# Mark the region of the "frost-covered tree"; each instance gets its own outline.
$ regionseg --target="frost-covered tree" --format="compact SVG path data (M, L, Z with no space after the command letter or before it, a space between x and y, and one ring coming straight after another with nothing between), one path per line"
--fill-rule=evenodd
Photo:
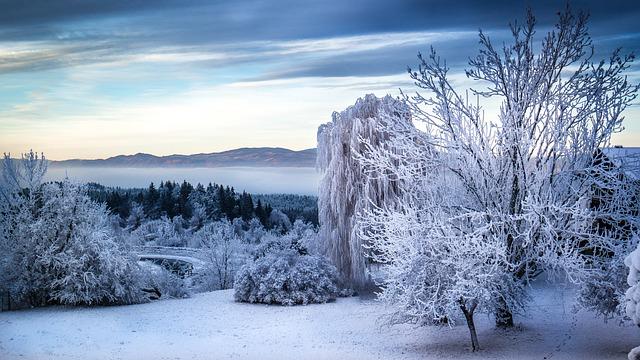
M146 217L145 215L143 206L137 202L133 202L131 206L131 210L129 215L126 220L126 229L130 231L136 230L144 222Z
M41 184L46 171L46 160L31 152L23 155L21 159L12 159L6 153L2 167L2 188L0 232L0 287L9 292L15 303L36 306L52 303L75 304L105 304L137 302L141 300L138 283L138 269L135 261L116 239L111 218L105 207L90 200L84 189L68 182Z
M287 215L281 211L277 209L273 209L270 214L268 221L271 226L278 229L283 232L288 231L291 227L291 222Z
M266 231L262 224L258 218L253 218L248 222L246 231L244 231L243 238L245 243L250 244L255 244L259 243L262 238L266 233Z
M36 273L31 273L30 268L35 266L38 254L34 248L34 236L30 228L37 222L39 213L38 209L41 201L41 184L47 168L45 157L31 151L22 155L20 159L13 159L9 154L5 154L1 164L0 195L0 289L12 294L14 302L29 302L35 304L41 304L47 297L47 279Z
M636 247L640 212L640 183L637 175L640 168L633 162L629 162L630 157L614 148L598 152L595 158L596 162L602 162L601 172L595 174L590 209L594 211L596 217L592 230L610 238L605 248L596 248L582 247L583 254L588 256L590 267L594 270L588 273L580 289L578 299L580 305L603 317L605 321L624 315L624 294L627 288L625 279L628 269L624 262L628 253Z
M233 287L233 280L238 270L247 259L246 247L241 238L236 232L234 225L227 219L207 224L193 235L198 245L202 250L203 257L206 261L207 268L204 274L205 278L202 282L208 290L217 289L227 289Z
M31 154L19 161L10 159L6 155L3 170L3 178L22 179L4 188L10 199L3 209L1 260L2 285L16 303L37 306L53 303L90 305L97 304L131 303L140 301L137 264L116 239L106 206L91 201L84 190L66 180L60 183L40 184L45 167L32 165L39 160ZM15 175L40 173L36 176L17 176Z
M20 159L11 158L11 154L5 153L0 164L0 170L2 175L0 178L0 204L8 205L16 201L21 201L21 194L34 192L40 186L47 171L48 163L43 154L39 155L32 150L27 153L22 154Z
M321 254L321 251L319 242L317 229L311 224L298 219L294 223L288 234L290 236L294 239L292 241L298 246L304 248L307 253L314 254Z
M395 306L396 312L411 318L425 314L441 314L441 300L450 305L454 298L447 297L448 289L471 289L464 298L494 310L497 326L513 326L513 312L522 309L526 298L526 284L543 271L562 271L572 282L581 283L602 270L599 261L608 253L617 251L626 239L619 231L601 226L599 220L637 222L637 218L618 201L594 208L590 202L598 194L599 174L607 174L605 166L594 158L600 149L608 146L612 134L621 130L622 113L635 96L638 86L629 84L624 74L634 56L622 56L618 50L606 61L593 63L591 41L587 32L587 16L568 11L561 13L556 28L545 35L540 46L534 45L535 19L530 13L526 22L511 26L513 41L497 49L485 33L480 32L480 53L470 60L469 78L488 85L484 90L471 90L473 101L450 83L447 64L432 50L427 57L419 56L419 68L409 73L417 86L430 94L405 97L414 119L426 131L419 131L392 120L382 122L382 131L387 132L393 151L366 143L365 169L377 170L377 179L386 174L402 188L399 207L379 207L363 212L358 223L361 233L370 242L374 258L388 264L381 297ZM437 268L438 264L426 264L434 254L445 254L440 262L454 262L463 255L479 269L464 276L457 275L456 267L444 272L451 275L442 292L417 276L427 271L415 265ZM495 250L495 255L481 251L476 255L446 248L452 246L442 239L466 244ZM486 116L480 101L486 98L498 99L502 102L496 114ZM625 179L609 176L607 186L615 192L625 192L627 188Z
M342 278L349 286L358 287L365 286L369 280L366 271L366 265L362 241L355 229L355 216L372 205L383 206L392 204L397 196L395 184L383 177L378 179L374 173L367 177L358 159L364 148L362 140L366 139L370 144L384 147L385 136L379 129L379 120L387 115L390 109L404 108L403 104L390 96L378 98L371 94L357 100L356 104L339 113L333 113L331 122L321 125L318 130L318 149L317 166L323 173L319 188L318 209L319 209L320 237L325 245L325 251L337 268ZM399 121L410 123L409 118L405 116L397 116ZM402 115L407 115L408 111L403 111Z
M206 211L205 207L199 204L193 205L192 215L189 221L189 226L192 231L197 231L201 229L204 224L207 220Z
M186 242L183 226L183 221L181 217L174 217L174 219L170 219L165 216L163 216L158 219L142 222L140 226L131 232L132 237L138 239L136 242L142 244L149 244L149 243L162 246L184 246Z
M103 304L122 304L135 303L141 300L139 281L139 270L134 256L126 251L116 238L110 223L105 205L91 201L82 188L66 180L59 184L46 184L43 189L41 215L31 228L30 233L37 238L33 240L33 250L37 253L33 271L44 270L49 291L47 296L52 300L64 304L82 304L86 305Z

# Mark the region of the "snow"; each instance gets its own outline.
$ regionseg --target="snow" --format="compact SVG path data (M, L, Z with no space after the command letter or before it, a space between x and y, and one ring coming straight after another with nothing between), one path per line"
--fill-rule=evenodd
M380 99L372 94L368 94L340 113L336 112L332 113L332 121L318 127L317 166L323 173L318 192L318 217L320 225L320 238L324 246L324 252L333 262L342 278L348 285L356 288L367 287L369 280L366 275L367 266L363 250L363 243L355 223L358 216L373 206L390 207L397 197L397 185L385 179L380 179L374 174L366 172L359 160L366 147L373 146L394 152L385 146L385 135L378 128L382 120L394 113L403 115L393 116L393 120L411 126L407 108L404 103L388 95Z
M491 319L484 316L477 316L478 334L482 351L475 353L469 352L468 331L465 326L441 329L407 325L380 327L376 319L383 311L382 305L371 298L340 298L335 303L289 307L239 303L233 302L233 290L197 294L191 299L168 300L138 305L88 308L54 307L0 313L0 359L21 359L223 359L475 359L624 359L630 349L640 344L640 331L634 327L622 327L613 322L605 323L584 312L571 313L572 293L561 286L545 286L532 289L535 300L526 318L517 317L521 324L512 330L496 330Z
M625 259L624 263L629 269L629 273L627 278L627 282L630 287L627 290L625 294L625 308L626 314L632 321L636 325L640 326L640 244L639 247L628 255ZM633 360L640 360L640 345L630 351L628 355L628 359Z

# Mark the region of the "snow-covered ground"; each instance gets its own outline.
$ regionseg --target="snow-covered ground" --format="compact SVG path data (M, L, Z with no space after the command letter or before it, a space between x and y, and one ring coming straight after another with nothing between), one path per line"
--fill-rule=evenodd
M189 299L159 301L142 305L90 308L70 308L56 307L0 313L0 359L298 359L545 359L625 359L628 351L640 343L640 329L631 326L621 327L614 322L605 323L584 312L572 314L570 292L546 286L534 290L535 301L526 318L518 317L518 328L506 331L496 330L487 316L477 316L481 352L469 353L468 332L465 325L452 328L415 327L411 326L382 327L376 322L383 306L371 299L342 298L330 304L289 307L233 303L232 290L199 294Z

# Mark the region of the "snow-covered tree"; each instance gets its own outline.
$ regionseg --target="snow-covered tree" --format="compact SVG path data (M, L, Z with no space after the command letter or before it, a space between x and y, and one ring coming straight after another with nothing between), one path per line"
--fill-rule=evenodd
M145 220L146 216L145 215L143 206L137 202L133 202L132 204L130 213L126 220L126 229L130 231L136 230Z
M609 148L598 151L594 159L600 171L593 174L594 183L590 207L596 213L596 219L593 225L594 231L610 238L606 249L596 249L584 248L584 253L589 256L590 265L594 269L587 276L580 290L578 300L581 305L607 320L624 314L624 294L627 287L625 279L628 269L624 263L625 258L630 251L636 247L640 212L640 182L637 181L640 170L638 162L633 160L633 156L621 148Z
M386 117L389 111L402 111L393 113L399 120L411 124L404 104L389 96L378 98L373 95L368 95L364 98L358 99L354 105L339 113L335 112L332 116L332 121L319 127L318 132L318 151L317 166L324 173L320 182L318 203L320 228L320 237L325 245L325 251L337 268L342 278L349 286L358 287L365 286L369 280L366 271L366 265L362 242L355 229L355 216L372 205L383 206L392 204L397 196L394 184L385 178L377 178L374 173L366 177L357 157L364 150L362 140L366 139L370 144L384 146L385 136L379 129L379 122L382 117Z
M314 254L321 254L321 251L319 242L317 229L311 224L298 219L294 223L288 234L290 236L294 239L292 241L298 246L304 248L307 253Z
M162 246L184 246L186 242L185 235L182 227L183 225L183 221L181 217L174 217L174 219L170 219L165 216L163 216L158 219L142 222L140 226L131 232L131 236L138 239L137 243L144 244L150 242Z
M2 167L0 238L0 287L9 292L15 303L38 306L50 303L77 304L105 304L137 302L141 300L138 283L138 269L135 261L116 239L111 218L105 207L90 200L84 189L68 182L41 184L46 171L46 160L30 151L19 159L12 159L6 153Z
M620 231L599 226L600 221L637 223L637 218L620 201L594 207L591 203L602 183L601 173L607 178L607 187L620 194L631 188L624 178L610 176L602 161L596 161L599 150L608 146L611 135L621 129L622 112L634 98L639 86L628 84L624 74L634 56L622 56L618 50L606 61L594 63L584 14L575 15L568 11L562 13L554 30L546 34L536 55L534 40L535 18L530 13L525 23L512 25L513 42L498 50L484 33L480 32L480 54L470 60L467 78L488 84L485 90L472 90L473 101L450 83L446 63L432 50L427 57L419 56L419 68L409 73L417 86L431 94L405 97L413 118L425 131L414 129L392 119L380 123L391 144L386 149L364 141L367 150L362 162L369 173L376 169L376 180L385 175L402 189L398 207L377 207L362 213L358 222L360 233L370 242L374 259L387 264L381 297L394 305L395 313L405 315L409 319L432 314L443 314L442 303L454 307L456 298L446 296L450 291L463 294L462 299L495 312L497 326L513 325L512 312L522 309L526 298L526 284L543 271L565 273L571 281L581 283L602 269L599 262L607 253L619 251L621 242L629 240ZM430 279L417 277L430 269L439 271L446 263L454 263L445 282L430 285ZM486 114L480 100L498 97L502 102L496 115ZM464 263L456 263L461 256L478 268L466 273ZM428 263L434 255L439 264ZM478 250L470 253L464 246ZM456 249L457 242L465 245Z
M262 238L266 233L266 231L262 224L258 218L253 218L247 223L248 229L244 232L243 237L244 242L248 244L255 244L259 243Z
M140 301L138 270L135 260L116 239L106 206L91 201L82 188L66 180L60 183L38 184L32 183L30 192L24 191L11 202L2 226L2 284L16 303L38 306L50 303L75 304L100 304L131 303Z
M197 231L201 229L204 224L207 220L206 211L205 207L199 204L193 205L192 215L189 221L189 226L192 231Z
M139 271L135 257L128 253L115 238L106 207L90 200L80 187L66 180L59 184L46 184L43 189L43 202L40 216L29 232L38 238L33 240L33 250L37 253L34 271L45 270L50 299L63 304L125 304L139 302L141 298L139 282Z
M31 227L37 220L41 184L47 168L47 164L45 158L31 151L22 155L20 159L13 159L10 155L5 153L0 168L1 172L0 183L0 290L12 293L14 302L27 302L40 303L46 296L46 283L42 277L29 272L29 267L35 263L37 255L33 248Z
M47 170L48 163L43 154L39 155L31 150L27 153L21 154L21 159L13 159L10 154L5 153L0 168L2 175L0 179L0 194L5 202L12 202L22 192L32 192L40 186Z
M241 238L236 232L234 225L227 219L207 224L193 235L201 249L207 263L207 268L203 276L202 282L208 290L215 289L227 289L233 287L233 280L239 268L243 265L247 258L246 247Z
M291 222L287 215L281 211L277 209L273 209L269 216L268 223L273 227L278 229L283 232L288 231L291 227Z

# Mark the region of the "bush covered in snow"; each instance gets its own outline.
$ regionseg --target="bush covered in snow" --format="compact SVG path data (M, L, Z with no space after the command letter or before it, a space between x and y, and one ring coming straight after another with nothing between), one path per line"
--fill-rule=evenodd
M244 302L289 305L316 303L324 303L336 297L338 293L337 282L338 277L335 267L324 257L317 255L309 255L305 249L296 241L291 240L295 237L288 236L278 237L274 236L270 239L266 239L256 250L254 259L243 266L236 275L234 287L235 291L234 296L236 301Z
M626 315L630 317L634 324L640 326L640 246L626 257L624 262L629 268L629 273L627 278L627 282L630 287L625 294L625 305ZM629 360L636 360L640 359L640 346L631 350L631 351L628 355Z
M626 257L625 264L629 269L629 273L627 278L627 282L630 287L626 292L625 296L626 304L626 313L634 323L640 326L640 247L639 247Z
M597 316L601 316L605 321L622 316L625 310L624 301L624 292L626 288L626 280L627 268L623 262L623 256L614 255L611 259L598 259L601 263L595 271L589 275L582 285L578 294L578 301L579 305L594 312Z
M149 262L140 262L142 270L142 277L141 284L144 290L152 300L155 297L157 298L182 298L189 297L191 294L189 287L185 280L163 267Z
M79 305L120 304L141 302L143 298L140 290L139 269L133 256L124 248L115 235L105 206L91 201L82 188L66 180L61 183L53 183L35 186L18 196L13 196L5 203L0 240L0 281L0 290L9 291L14 304L40 306L52 303Z
M151 220L140 223L131 233L133 243L138 245L151 244L162 246L185 246L187 241L183 225L183 219L179 216L174 217L172 220L165 216L164 216L156 220Z

